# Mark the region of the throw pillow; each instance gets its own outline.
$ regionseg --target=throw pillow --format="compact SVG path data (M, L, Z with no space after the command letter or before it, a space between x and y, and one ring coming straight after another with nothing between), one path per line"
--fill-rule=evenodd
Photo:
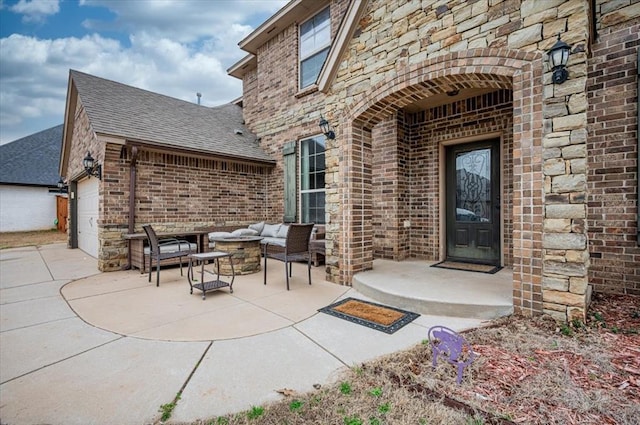
M259 234L256 230L248 228L242 228L240 229L234 230L234 231L230 233L234 236L256 236Z
M212 232L208 234L209 240L212 241L216 238L222 238L231 237L232 235L231 233L227 232Z
M289 225L281 225L281 226L277 234L277 237L286 239L289 228Z
M252 224L249 225L248 228L256 231L258 233L255 235L261 234L261 233L263 230L265 223L263 220L262 222L260 222Z
M261 233L261 236L266 237L277 237L278 232L281 226L281 224L265 224L263 229Z

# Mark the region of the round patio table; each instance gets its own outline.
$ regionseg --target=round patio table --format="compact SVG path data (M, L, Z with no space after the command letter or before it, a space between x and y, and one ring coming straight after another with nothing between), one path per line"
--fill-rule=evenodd
M215 251L227 252L231 254L233 263L233 267L236 275L243 275L255 273L261 271L261 247L260 241L264 238L256 236L232 236L230 237L222 237L210 239L215 243ZM229 259L221 258L219 262L219 270L221 275L231 275L233 272Z

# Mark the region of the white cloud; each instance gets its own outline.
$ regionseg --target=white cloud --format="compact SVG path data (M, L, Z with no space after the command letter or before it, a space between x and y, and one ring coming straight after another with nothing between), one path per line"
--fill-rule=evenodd
M202 105L213 106L230 101L241 95L241 81L227 75L226 69L246 55L237 45L239 41L286 2L282 1L170 1L125 1L83 0L82 5L107 7L118 16L115 22L91 22L89 26L127 29L129 43L124 44L115 39L102 36L97 32L80 38L74 37L46 39L16 34L0 39L0 144L5 143L62 123L64 116L69 68L126 84L193 102L197 101L196 92L202 93ZM252 16L260 12L258 21L249 23ZM202 8L204 4L216 6Z
M21 0L9 9L12 11L23 15L23 21L28 22L42 22L47 16L56 14L60 11L59 0Z
M87 28L98 31L110 30L127 31L134 34L141 31L153 36L161 36L184 43L190 43L195 42L202 38L224 39L231 25L242 24L246 29L243 35L249 34L250 29L249 22L253 16L269 16L286 4L286 0L246 0L242 1L232 0L212 0L208 1L196 0L129 1L95 0L84 0L80 5L87 6L100 6L108 9L117 16L114 21L94 20L87 20L82 24ZM233 41L234 47L240 39Z

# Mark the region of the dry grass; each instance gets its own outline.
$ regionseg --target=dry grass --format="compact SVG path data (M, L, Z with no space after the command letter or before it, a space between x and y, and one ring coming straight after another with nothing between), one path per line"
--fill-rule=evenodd
M51 230L23 232L4 232L0 233L0 249L14 248L18 247L42 245L54 243L62 243L67 242L67 233L59 232L56 228Z
M199 421L193 424L256 424L335 424L358 425L397 424L630 424L640 424L640 301L638 297L595 294L587 326L560 327L549 317L526 318L512 317L497 320L489 326L463 333L480 357L466 370L462 385L456 385L456 372L449 364L441 363L433 370L430 346L425 342L409 350L393 354L356 367L344 374L338 382L308 394L286 394L281 402L256 408L247 412Z
M45 245L53 243L60 243L67 242L67 233L59 232L56 228L49 230L41 230L30 232L4 232L0 233L0 249L15 248L23 246L28 246Z

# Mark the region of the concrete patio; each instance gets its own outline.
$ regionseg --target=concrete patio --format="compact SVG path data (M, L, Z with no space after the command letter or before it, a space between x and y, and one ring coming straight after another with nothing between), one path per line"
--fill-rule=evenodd
M389 335L321 313L316 310L344 297L367 298L355 289L325 282L323 267L313 268L313 285L307 285L304 265L295 265L290 291L285 290L283 266L269 267L268 285L262 285L262 273L236 277L233 295L225 289L207 294L205 301L197 290L190 296L186 277L180 276L179 268L162 269L160 288L137 271L98 273L95 260L81 252L58 245L0 250L0 421L4 424L136 424L151 423L158 419L160 405L172 402L176 394L183 391L170 421L187 422L240 411L282 398L277 389L288 388L302 392L313 391L313 384L326 384L336 379L342 370L372 358L413 346L426 338L428 329L437 324L460 330L481 325L483 319L423 315L394 334ZM473 286L475 273L446 270L443 282L466 281ZM399 263L405 272L413 267L425 268L424 262ZM383 276L383 280L396 279L401 286L403 277L397 273ZM473 296L477 291L462 290L461 296ZM431 287L427 292L442 293L442 289ZM388 264L379 269L398 271Z

